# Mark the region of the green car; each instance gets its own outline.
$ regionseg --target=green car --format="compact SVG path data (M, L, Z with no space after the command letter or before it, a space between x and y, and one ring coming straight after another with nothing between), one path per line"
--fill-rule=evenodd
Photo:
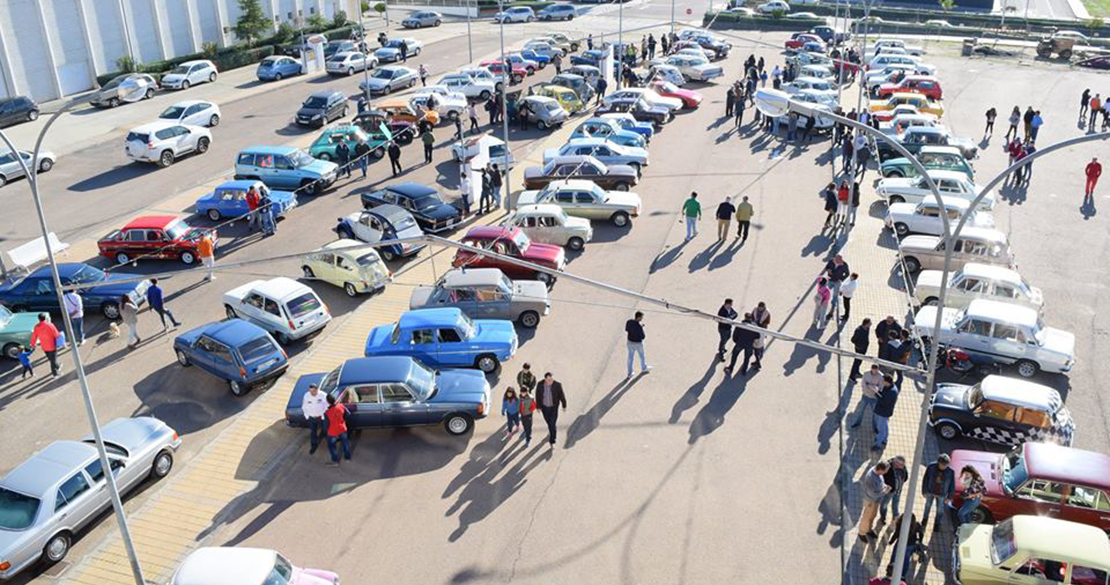
M916 156L926 169L949 170L963 172L971 181L974 177L974 170L962 154L959 148L948 146L923 146ZM895 158L881 162L880 171L883 177L915 177L919 174L916 168L905 158Z
M326 128L312 144L309 149L310 156L323 160L333 161L337 158L336 149L341 142L346 142L350 149L352 159L358 143L367 143L371 149L371 157L380 159L385 153L386 144L388 140L384 135L368 135L361 127L351 124L344 124Z
M5 307L0 306L0 346L4 355L10 359L18 359L21 346L29 346L33 328L38 322L38 313L30 312L13 313Z

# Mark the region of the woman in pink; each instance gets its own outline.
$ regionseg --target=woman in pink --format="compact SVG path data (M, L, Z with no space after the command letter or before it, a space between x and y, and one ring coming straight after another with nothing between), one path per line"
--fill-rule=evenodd
M824 276L817 280L817 288L814 300L815 304L814 317L814 325L817 329L823 327L826 322L825 316L828 311L831 299L831 291L827 284L827 280Z
M30 347L32 351L36 344L40 345L45 353L50 364L53 376L57 377L60 372L56 357L57 345L57 341L60 334L56 327L49 321L46 313L42 313L38 315L38 322L33 329L32 335L30 341Z

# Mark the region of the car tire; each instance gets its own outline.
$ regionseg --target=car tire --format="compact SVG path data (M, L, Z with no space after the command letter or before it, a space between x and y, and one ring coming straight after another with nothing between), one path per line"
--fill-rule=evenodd
M385 155L385 150L383 147L379 147L371 151L371 156L376 159L382 159Z
M3 348L3 355L9 359L13 360L17 360L21 349L20 345L16 343L8 343Z
M979 506L972 511L969 519L971 523L980 524L994 524L994 520L990 511L980 504Z
M542 120L538 120L537 123L537 127L542 130L545 130L549 128L549 126L546 122Z
M433 24L434 27L437 27L441 25L441 21L437 19Z
M0 187L2 187L6 185L8 181L5 175L0 175Z
M923 301L923 306L936 306L938 303L938 298L936 297L928 297Z
M160 154L158 160L158 166L165 168L173 164L174 160L174 155L172 151L167 149Z
M613 214L610 219L612 224L617 227L622 228L628 226L630 223L630 219L629 215L625 212L621 211Z
M119 106L120 104L120 100L116 97L112 97L114 98L110 98L107 102L107 106L110 108L114 108Z
M630 190L630 185L626 182L621 182L614 185L614 190L620 191L624 191L626 192Z
M584 247L585 242L582 238L578 237L571 237L567 243L567 247L572 250L577 251L581 251Z
M229 380L228 383L229 389L232 394L237 397L241 397L247 393L248 387L241 382L237 380Z
M273 336L280 346L285 346L289 345L292 341L285 333L281 332L275 332Z
M184 251L180 254L179 258L183 264L190 265L196 263L197 259L196 255L192 252L188 251Z
M1023 378L1029 379L1037 375L1040 369L1038 363L1028 360L1019 360L1016 364L1017 373Z
M331 156L330 154L326 152L322 152L315 158L317 158L324 161L329 161L331 160Z
M229 305L224 305L225 310L225 314L228 319L234 319L238 318L236 311Z
M445 418L444 423L445 430L451 435L456 436L460 436L468 433L473 427L473 420L469 415L462 413L452 413Z
M321 190L320 184L316 182L309 180L303 180L299 188L299 189L303 189L306 194L310 195L315 196L319 194Z
M145 93L143 99L151 99L154 97L154 93L155 93L153 88L148 88Z
M219 222L222 217L221 213L216 209L209 209L206 214L209 219L214 222Z
M459 112L455 111L450 111L447 113L447 117L452 123L459 118Z
M208 80L210 83L215 82L217 78L217 72L213 72L209 74Z
M905 270L909 273L918 273L921 269L921 265L919 260L912 256L908 256L904 258L904 264Z
M344 284L344 291L348 297L354 298L358 296L358 292L357 289L353 283L348 282Z
M487 90L482 90L480 94L479 95L479 99L484 102L489 100L490 96L491 98L491 93Z
M529 329L533 329L537 327L540 320L540 316L538 312L534 311L525 311L517 318L520 325Z
M42 557L47 564L53 565L62 561L69 552L71 544L71 534L63 530L51 537L43 547Z
M307 279L314 279L315 277L313 270L308 266L302 266L303 277Z
M392 262L397 259L397 255L392 249L386 248L379 248L378 250L383 261L388 262Z
M417 80L415 78L411 80L410 81L407 87L410 88L414 87Z
M201 137L197 142L196 151L198 154L202 154L206 153L210 145L210 139L205 137Z
M184 352L180 350L176 350L176 359L179 365L183 367L190 367L192 364L188 357Z
M115 255L115 259L118 265L123 265L129 263L131 260L130 256L125 252L119 252Z
M492 354L482 354L477 357L474 363L475 367L487 375L494 374L500 370L500 362L497 357Z
M181 89L184 90L185 90L189 89L190 85L189 81L188 80L184 80L186 81L183 81Z
M39 115L39 111L37 110L32 110L28 112L27 117L27 121L29 122L33 122L38 119Z
M936 433L942 438L946 440L953 440L957 438L962 434L959 428L955 424L948 422L937 423L935 429Z
M163 450L156 455L151 467L150 477L156 480L165 478L172 470L174 463L174 458L172 452L168 450Z
M525 21L526 23L530 23L534 21L536 19L532 16L528 16Z
M106 302L101 305L101 313L106 319L113 320L118 320L120 317L120 308L118 302Z
M353 232L349 226L345 225L341 225L337 230L337 235L342 239L355 239Z
M884 175L884 177L891 178L900 178L904 177L904 173L901 170L895 169Z
M39 167L39 172L44 173L50 171L54 165L54 160L46 158L40 162Z
M280 73L276 73L274 77L274 81L276 82L280 82L283 78L283 75Z
M910 231L907 225L903 223L896 223L894 226L894 230L897 236L902 237L908 235Z
M353 76L354 71L353 67L349 67L346 72L347 76Z

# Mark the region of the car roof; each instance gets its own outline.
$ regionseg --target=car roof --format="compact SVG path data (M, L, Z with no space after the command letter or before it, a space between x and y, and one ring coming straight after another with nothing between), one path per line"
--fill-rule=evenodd
M473 238L482 239L495 239L499 238L510 239L518 229L501 226L480 226L469 229L463 239Z
M311 93L309 97L323 97L325 98L330 97L336 94L343 94L338 90L330 89L332 90L322 90Z
M178 216L166 215L158 215L156 216L142 216L134 219L125 225L122 229L163 229L180 218Z
M544 104L551 103L558 104L558 101L551 97L539 95L533 95L522 98L531 102L536 102L540 104ZM568 91L573 91L566 88L562 88Z
M185 100L179 101L174 103L171 107L181 107L186 108L193 105L202 104L207 104L214 105L214 102L207 100L202 100L195 99L191 100Z
M1012 517L1014 540L1017 548L1037 558L1058 558L1065 559L1077 565L1102 569L1110 566L1110 540L1100 528L1045 516L1020 515Z
M548 164L554 164L558 165L563 164L581 164L586 163L604 165L601 162L591 155L560 155L551 159Z
M967 276L978 277L1015 283L1020 283L1023 279L1016 271L1000 266L970 262L964 265L962 269L962 275Z
M356 383L394 382L406 379L413 366L413 358L404 356L378 356L349 359L343 363L338 384L345 385Z
M268 280L258 280L253 282L251 289L256 292L274 299L282 300L303 294L305 292L312 292L311 288L296 280L286 277L276 277Z
M0 482L2 486L24 494L39 497L46 495L57 483L66 479L74 472L98 456L94 446L78 441L67 440L54 442L35 454L8 473Z
M592 191L596 188L596 184L593 181L581 179L559 179L561 180L552 181L547 187L548 190L559 189L572 189Z
M406 182L400 184L388 186L386 190L408 197L420 197L437 194L436 190L430 187L411 182Z
M1018 305L983 299L974 299L969 304L966 311L967 315L984 318L989 320L1028 326L1034 326L1038 320L1037 310Z
M179 122L168 120L158 120L156 121L147 123L131 129L130 132L135 133L150 133L170 127L180 126L184 124Z
M947 154L960 155L962 158L962 152L958 147L943 145L926 145L919 150L919 154L926 153Z
M379 68L383 70L394 71L401 71L406 72L413 71L409 68L403 66L390 65L384 66Z
M988 375L978 385L985 399L995 400L1035 410L1050 411L1054 410L1057 392L1050 387L1024 380L997 375Z
M364 211L381 217L390 223L396 223L411 216L409 212L399 206L392 204L384 204L375 206Z
M455 325L462 320L463 314L459 308L455 307L436 308L411 310L402 315L399 321L399 325L403 328L409 328L432 327L447 324Z
M241 547L205 547L194 551L181 563L173 577L172 585L262 585L273 569L277 553L271 550Z
M826 79L808 76L800 76L794 79L795 82L802 81L810 83L822 83L827 84L830 82Z
M966 174L961 171L942 169L927 169L928 175L934 179L950 179L962 181L967 180Z
M441 281L442 285L449 288L471 286L496 285L500 284L504 275L501 270L494 268L463 268L453 270L444 275Z
M907 92L895 92L890 96L889 100L902 99L908 100L912 99L915 100L920 100L929 101L928 97L924 95L919 93Z
M1100 453L1067 447L1050 443L1026 442L1023 447L1025 462L1029 475L1033 478L1087 486L1106 490L1110 490L1110 456Z
M958 208L962 211L967 210L970 206L970 202L967 200L962 198L950 196L942 196L941 198L942 202L946 208ZM934 197L929 197L922 200L919 204L923 206L939 207Z
M989 228L966 226L961 232L959 237L964 238L984 241L999 242L1007 243L1008 239L1006 233L994 228Z
M242 153L256 153L278 155L287 155L299 150L295 147L289 146L280 146L259 145L248 147L239 152Z
M591 137L587 138L572 138L563 146L570 147L608 145L609 141L603 138L598 138Z
M202 334L230 346L237 346L266 334L265 330L249 322L239 319L229 319L212 323L202 326Z
M226 189L247 190L252 186L264 186L261 181L249 179L239 179L235 180L227 181L218 185L215 189L217 190Z
M340 253L345 253L365 255L372 252L377 253L374 249L363 242L351 239L338 239L321 246L318 251L337 251Z
M538 204L531 204L519 206L515 211L515 215L547 214L558 215L562 212L562 208L559 205L544 203Z
M178 65L180 66L190 66L200 64L212 64L212 62L208 60L200 59L202 60L192 60L183 62Z

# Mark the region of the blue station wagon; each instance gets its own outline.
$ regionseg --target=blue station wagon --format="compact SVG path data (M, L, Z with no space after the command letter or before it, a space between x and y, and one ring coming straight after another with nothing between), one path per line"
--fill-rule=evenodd
M260 194L266 194L272 202L272 208L275 219L283 216L289 211L297 206L297 198L292 192L271 190L260 181L248 180L234 180L222 184L216 187L214 191L201 197L195 204L195 210L197 214L205 215L214 222L218 222L223 218L238 218L248 215L249 209L246 200L246 194L250 187L254 186Z
M329 373L308 374L299 378L286 406L286 424L296 427L307 426L302 409L303 398L311 384L316 384L323 393L333 396L349 410L348 427L353 428L387 428L443 424L449 434L462 435L472 430L475 419L487 417L490 409L490 387L481 371L450 369L434 370L410 357L351 358Z
M272 188L293 190L302 189L311 195L319 195L337 179L337 163L315 159L298 148L283 146L254 146L243 150L238 154L235 167L235 180L258 180Z
M63 287L78 285L88 286L76 290L82 299L86 311L99 310L107 319L118 319L120 315L119 307L122 296L127 295L139 306L145 303L147 290L150 285L149 280L140 280L140 275L124 273L110 273L83 263L58 263L58 271ZM21 279L11 279L0 284L0 303L16 313L25 311L61 313L49 266L43 266Z
M279 81L284 78L302 74L303 70L300 61L288 56L271 56L265 58L260 62L256 71L257 78L262 81Z
M397 323L375 327L367 337L365 357L384 356L411 356L432 367L474 367L488 374L499 370L501 363L513 357L518 347L518 339L512 322L505 320L472 320L457 308L416 309L405 313Z
M227 382L233 395L242 396L252 388L262 385L280 376L288 368L288 358L285 352L274 340L267 331L249 322L239 319L229 319L224 321L210 323L183 333L174 340L174 348L178 363L184 367L194 365Z

